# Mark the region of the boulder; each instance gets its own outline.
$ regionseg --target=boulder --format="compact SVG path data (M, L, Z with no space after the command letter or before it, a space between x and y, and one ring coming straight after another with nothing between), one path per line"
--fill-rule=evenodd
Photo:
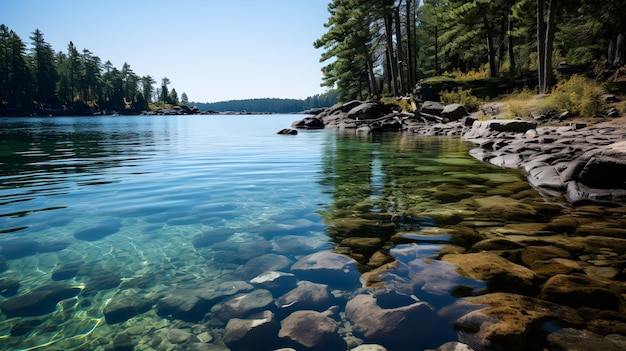
M247 293L238 294L215 305L211 308L211 312L215 314L219 318L223 320L228 320L232 318L242 318L247 316L260 310L266 309L274 300L270 291L263 289L258 289Z
M8 260L21 258L33 255L37 253L40 246L39 242L33 240L21 238L16 239L12 239L0 241L0 256Z
M376 119L390 113L392 111L391 106L377 100L371 100L363 103L354 107L348 111L346 117L350 119L357 120L367 120Z
M0 295L4 297L10 297L15 295L21 285L19 281L7 278L0 278Z
M213 281L199 287L197 290L194 290L194 294L201 299L211 303L215 303L224 298L240 293L249 291L253 289L253 286L243 281L225 281L221 282L217 281Z
M465 344L457 342L448 342L433 350L431 349L424 350L427 351L474 351L472 348Z
M519 351L533 349L545 349L547 345L543 328L546 321L563 326L583 326L583 320L573 308L526 296L506 293L494 293L465 299L469 302L478 305L483 305L487 308L470 312L457 320L454 326L458 329L459 341L479 350L504 350Z
M604 189L609 189L613 188L626 189L626 141L622 141L606 146L597 148L586 152L577 159L571 163L564 173L563 180L565 182L573 180L583 184L591 188Z
M199 248L213 245L222 241L228 240L226 239L235 233L231 230L227 229L216 229L214 230L206 231L202 233L195 235L192 239L192 243L195 248Z
M538 292L538 284L540 279L535 272L523 266L514 263L494 253L488 252L477 252L479 253L456 254L451 254L443 256L442 260L453 264L459 267L457 271L461 274L473 279L486 281L489 288L493 291L515 292L525 294L532 294Z
M291 267L291 271L303 278L314 282L331 284L332 283L339 284L343 286L352 286L358 283L360 274L357 269L357 265L355 260L347 256L327 251L322 251L306 256L300 259Z
M195 295L195 290L182 290L178 289L170 295L167 295L159 300L156 307L158 316L178 319L189 322L197 322L201 320L206 313L210 311L211 304Z
M229 320L225 328L223 340L230 350L242 350L240 351L265 349L265 345L270 345L275 341L277 334L277 327L274 315L271 311L267 310L257 315L253 316L249 319L244 319L234 318Z
M298 310L310 310L323 311L329 308L333 304L333 299L328 285L309 282L310 281L299 281L296 288L279 297L275 302L276 306L280 309L289 311Z
M281 129L281 130L277 132L277 134L284 135L296 135L298 134L297 130L289 128L284 128L286 129Z
M119 220L115 219L103 221L93 226L81 229L74 232L74 237L77 239L87 241L95 241L100 240L108 236L118 232L121 228L122 224Z
M44 315L55 311L57 303L63 300L76 296L80 293L81 289L75 286L63 283L56 283L37 288L27 293L7 299L0 304L0 309L8 318L19 317L27 317Z
M301 310L291 314L281 322L281 327L278 336L298 350L346 350L345 342L337 332L339 324L336 321L319 312L306 310Z
M593 350L614 351L618 351L626 349L626 337L619 335L602 336L587 330L580 330L572 328L564 328L551 334L547 337L552 350Z
M123 322L135 316L150 310L153 302L148 299L135 295L131 296L126 296L119 298L114 298L105 308L103 312L107 323L112 324Z
M451 105L446 105L442 111L441 112L441 116L449 121L457 121L467 116L469 116L469 114L463 105L457 104L449 104Z
M408 304L396 305L397 298L386 299L384 295L379 298L370 294L359 294L347 302L346 309L346 317L354 326L354 331L372 341L387 347L407 347L411 345L428 343L432 341L435 336L440 336L442 326L438 326L438 318L432 307L427 302L415 301ZM407 302L404 298L401 302Z
M544 285L539 297L546 300L573 307L590 307L600 309L604 309L617 310L620 303L620 298L618 294L609 289L610 281L599 278L595 278L582 274L575 273L570 275L560 274L551 277Z
M234 273L234 274L242 279L249 280L265 272L274 270L278 271L285 270L293 264L293 261L286 256L274 254L266 254L251 259L244 265L238 268Z
M279 296L297 286L297 279L294 274L290 273L275 271L268 271L250 280L250 283L268 290L272 292L275 295Z
M425 101L421 106L419 111L422 113L433 115L442 117L440 116L445 108L445 107L442 103L435 101Z
M323 129L325 128L325 124L320 118L316 117L306 117L302 119L293 123L292 124L292 128L309 129Z

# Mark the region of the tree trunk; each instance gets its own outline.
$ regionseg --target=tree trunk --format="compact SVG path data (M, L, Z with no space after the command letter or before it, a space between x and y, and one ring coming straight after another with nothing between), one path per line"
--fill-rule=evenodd
M548 19L546 27L545 46L544 79L544 92L547 93L549 92L552 86L552 67L553 47L555 27L555 21L557 0L549 0Z
M393 28L393 18L391 10L388 14L386 14L384 19L386 36L387 56L389 67L390 68L389 73L391 80L392 88L390 89L393 95L396 96L398 95L397 78L395 66L396 59L394 54L393 45L393 36L392 32Z
M495 60L496 54L494 47L493 38L493 31L489 22L486 16L483 16L483 24L485 28L487 35L487 44L488 58L490 74L490 77L493 78L497 77L497 69Z
M368 54L367 61L367 65L366 69L368 77L368 81L371 95L372 98L378 98L379 94L374 73L374 69L371 57L370 58Z
M401 95L405 94L407 90L405 83L404 74L404 70L402 58L403 58L402 47L401 25L400 16L400 8L401 0L400 3L394 10L395 25L396 45L396 50L397 60L396 62L399 80L399 91Z
M513 31L513 13L512 15L513 10L514 0L510 0L509 3L508 28L507 26L508 51L509 63L510 63L509 74L512 78L515 77L515 70L516 66L514 54L514 46L512 33Z
M412 33L411 29L412 25L411 20L411 0L407 0L406 9L406 35L407 33L406 47L407 55L406 53L407 71L407 91L410 92L413 88L414 84L413 73L414 65L413 67L412 48L411 44L412 38Z
M538 91L540 94L545 93L545 78L544 74L545 54L545 27L546 27L544 19L544 0L537 0L537 55L538 77Z

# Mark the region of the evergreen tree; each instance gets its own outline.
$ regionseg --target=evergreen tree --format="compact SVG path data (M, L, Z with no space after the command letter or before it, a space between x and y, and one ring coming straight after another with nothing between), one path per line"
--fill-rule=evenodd
M48 103L52 104L57 102L56 91L56 84L59 77L56 67L55 62L54 52L50 44L46 43L44 39L43 34L39 29L36 29L30 38L32 42L31 56L34 85L34 98L38 103L43 104Z

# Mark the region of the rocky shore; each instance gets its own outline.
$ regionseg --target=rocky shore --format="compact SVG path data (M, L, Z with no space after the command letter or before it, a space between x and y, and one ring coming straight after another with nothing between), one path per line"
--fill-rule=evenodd
M500 195L501 189L492 189L483 194L433 208L417 208L408 215L418 218L431 218L438 226L415 233L396 233L389 239L397 245L409 243L444 243L435 260L420 257L419 245L393 249L385 255L383 249L372 255L368 261L378 267L360 276L365 290L375 298L358 297L348 302L346 313L360 332L373 334L385 328L383 318L373 312L382 323L374 326L358 326L360 318L351 305L356 300L371 312L389 294L408 296L417 291L443 297L448 292L463 298L436 311L436 317L424 317L433 311L421 311L421 316L434 322L442 319L454 321L459 343L441 346L438 350L626 350L626 128L619 123L599 123L594 125L578 122L555 126L540 126L536 121L508 120L472 116L460 106L439 106L434 102L411 114L376 101L362 102L355 101L294 122L293 128L327 128L349 133L371 133L394 131L430 136L458 136L477 145L470 153L477 159L500 167L520 169L527 177L531 187L541 193L545 199L531 197L523 186L515 196ZM369 242L370 238L348 238L336 249L352 255ZM395 306L409 316L420 302L407 300L405 306ZM554 198L566 198L566 206Z
M335 129L341 132L372 133L391 131L408 132L426 136L459 136L477 145L471 155L482 161L491 163L500 167L521 169L528 177L531 184L541 191L549 194L562 193L572 204L591 202L596 203L626 202L626 125L606 124L589 126L585 123L572 122L564 126L539 126L537 122L518 119L479 119L477 114L470 115L462 105L456 104L445 106L437 102L426 102L413 113L401 112L397 106L375 101L360 102L353 101L337 107L324 110L311 117L306 117L293 123L292 127L298 129Z

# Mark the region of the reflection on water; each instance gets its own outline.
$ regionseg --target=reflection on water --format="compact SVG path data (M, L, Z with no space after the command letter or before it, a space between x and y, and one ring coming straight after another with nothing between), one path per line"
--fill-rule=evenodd
M451 324L460 316L451 308L459 297L483 293L486 283L458 275L455 265L439 260L440 254L470 247L480 239L478 233L467 228L522 222L559 214L561 205L549 207L518 173L479 163L468 155L469 146L458 139L420 138L408 135L387 134L372 136L341 135L325 131L305 132L293 137L274 134L294 116L162 116L158 117L11 119L1 120L0 251L0 309L0 338L7 349L108 350L127 342L141 350L227 349L224 338L229 320L249 318L269 309L276 316L276 329L263 348L274 349L292 345L277 336L281 321L297 310L325 311L339 324L338 333L349 345L361 342L381 342L393 350L435 347L457 338ZM414 339L415 331L392 334L391 339L371 337L351 325L359 318L345 315L347 303L364 290L376 297L383 308L394 308L424 301L432 313L431 328ZM512 214L484 212L479 199L523 199L526 207L545 206L530 219L527 211ZM337 280L331 270L316 270L316 262L301 261L332 252L356 260L354 271L348 258ZM276 285L251 281L267 271L283 271ZM318 291L316 298L292 298L299 290Z

